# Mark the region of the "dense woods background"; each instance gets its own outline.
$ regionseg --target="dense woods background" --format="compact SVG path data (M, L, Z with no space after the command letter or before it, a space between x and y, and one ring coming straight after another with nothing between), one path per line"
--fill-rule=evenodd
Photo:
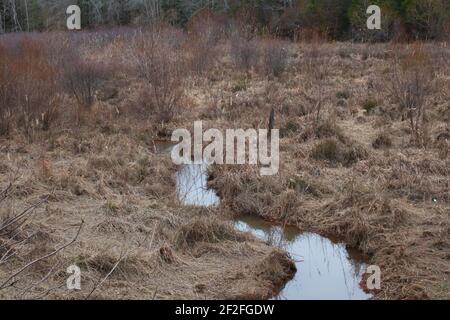
M225 26L231 21L243 21L259 33L267 33L294 38L308 37L312 34L318 34L333 39L344 40L348 39L361 40L421 39L432 39L441 40L448 35L450 28L450 1L444 0L241 0L0 0L0 32L37 31L59 30L65 27L66 18L65 11L70 4L77 4L82 8L82 28L93 28L105 26L144 25L162 20L177 25L186 26L193 17L206 10ZM382 30L378 32L368 32L366 25L366 8L372 4L378 4L382 9Z

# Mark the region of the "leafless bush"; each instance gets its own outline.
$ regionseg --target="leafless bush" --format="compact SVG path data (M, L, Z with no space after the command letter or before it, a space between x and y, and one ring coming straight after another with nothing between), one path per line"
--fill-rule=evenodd
M324 40L319 37L316 37L308 43L308 47L304 52L304 57L300 61L299 68L309 76L311 80L315 80L318 81L323 80L328 73L330 68L329 64L330 62L330 57L324 44Z
M0 135L6 135L10 132L13 111L12 106L14 95L13 93L14 87L11 76L11 71L9 65L9 57L6 51L7 50L0 45Z
M81 34L78 36L56 37L51 43L53 49L51 57L53 63L58 72L58 77L66 93L75 100L75 105L74 111L77 123L81 124L90 113L95 101L96 94L103 81L108 79L112 72L110 65L103 62L90 59L86 43L93 37L88 34Z
M93 104L95 100L95 94L100 84L107 76L107 70L105 66L99 63L91 61L83 61L80 59L76 59L67 64L63 75L63 79L67 91L75 98L77 103L80 108L89 109Z
M35 129L48 130L58 115L58 93L59 93L56 73L48 58L48 48L44 48L44 42L24 37L16 43L0 48L0 134L6 134L10 131L13 121L30 139Z
M273 40L269 40L265 42L263 49L263 65L262 67L266 75L278 77L284 72L287 66L287 62L288 54L286 44L281 41Z
M225 32L225 23L211 11L206 9L204 9L199 12L189 21L187 26L188 34L188 38L186 44L186 49L188 56L187 62L190 71L197 75L205 75L213 65L218 53L216 47L220 41L224 38Z
M179 110L184 93L182 85L185 74L183 59L181 52L170 41L171 34L162 29L156 27L152 31L138 35L136 41L132 54L139 72L142 77L146 81L147 85L141 95L140 103L147 117L152 116L157 121L163 123L169 122Z
M239 34L234 34L231 38L231 56L234 63L236 67L243 71L248 72L253 69L257 67L260 57L260 53L259 46L256 40L250 37L244 37Z
M329 73L330 69L330 56L325 51L320 38L313 39L309 45L308 49L305 51L304 56L300 61L299 69L305 74L305 85L306 87L303 93L309 106L310 114L313 118L313 124L314 128L319 128L323 111L328 98L330 98L327 94L325 78Z
M201 76L207 74L210 70L213 65L215 58L215 45L206 37L201 36L197 35L195 36L191 35L191 37L187 43L186 47L186 51L188 55L187 64L188 69L195 75Z
M414 144L423 146L427 144L428 136L428 127L427 108L429 104L428 98L435 89L435 71L428 54L423 45L413 45L405 57L397 57L395 62L392 76L389 83L389 90L395 102L398 104L399 110L403 117L408 118Z

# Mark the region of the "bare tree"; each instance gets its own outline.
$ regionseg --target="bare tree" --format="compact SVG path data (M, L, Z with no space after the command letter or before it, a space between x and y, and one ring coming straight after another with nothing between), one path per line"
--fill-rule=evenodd
M162 11L161 5L161 1L159 0L142 0L145 10L147 19L151 20L154 19L159 18L161 15L161 9Z
M4 9L5 7L4 2L2 8L0 8L0 34L4 33L5 31L5 26L4 28L5 22L5 18Z
M18 17L16 5L16 1L14 0L10 0L10 12L13 23L14 29L12 30L17 31L22 31L22 28L19 20Z
M30 20L28 8L28 0L24 0L24 4L25 16L27 27L27 32L31 31L30 30Z

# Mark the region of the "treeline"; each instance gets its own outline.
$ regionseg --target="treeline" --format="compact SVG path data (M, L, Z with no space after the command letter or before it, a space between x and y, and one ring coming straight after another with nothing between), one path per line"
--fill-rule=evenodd
M351 39L361 41L372 40L383 41L397 38L406 39L444 39L450 33L450 1L446 0L0 0L0 33L8 32L58 30L64 29L66 22L66 8L74 3L81 7L83 28L93 28L103 26L144 25L162 20L175 25L186 26L190 20L200 12L207 10L213 12L219 22L238 20L251 26L252 30L296 38L308 37L318 35L333 39ZM366 12L367 8L374 3L382 8L382 31L367 30L366 23L368 16Z

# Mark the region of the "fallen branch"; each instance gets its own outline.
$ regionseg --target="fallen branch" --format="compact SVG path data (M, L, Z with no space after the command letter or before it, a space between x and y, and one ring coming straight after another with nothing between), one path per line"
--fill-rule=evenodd
M12 275L0 285L0 290L2 290L11 286L7 284L17 276L29 268L33 265L41 261L49 258L57 254L61 251L73 244L78 238L81 232L82 228L84 224L84 221L82 221L78 229L76 236L68 243L48 254L34 260L30 262L23 267Z
M10 219L6 222L0 227L0 234L10 226L24 218L27 218L30 214L34 212L35 209L44 203L46 203L48 199L48 196L46 197L40 201L24 210L23 212L16 216ZM22 221L22 223L15 227L12 231L13 231L18 228L24 223Z

